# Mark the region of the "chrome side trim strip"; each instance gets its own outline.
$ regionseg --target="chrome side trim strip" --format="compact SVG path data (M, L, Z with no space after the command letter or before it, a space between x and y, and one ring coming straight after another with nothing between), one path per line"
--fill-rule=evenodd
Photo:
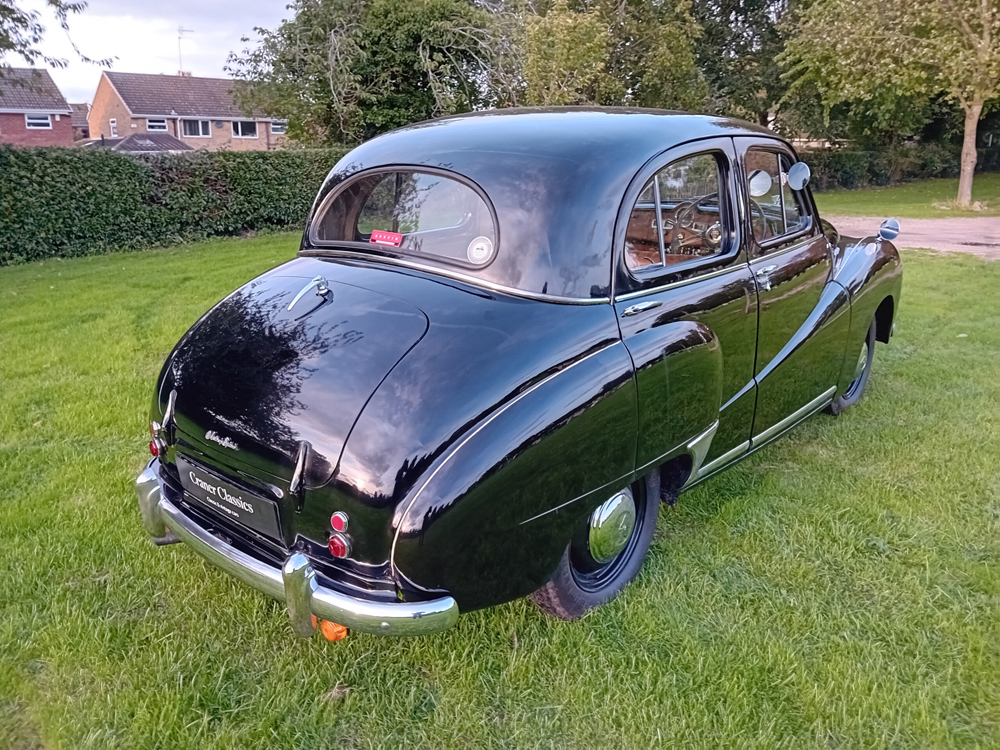
M312 616L338 623L363 632L402 636L431 634L450 628L458 621L459 609L454 599L448 596L417 602L392 602L364 600L321 586L307 557L298 551L291 554L280 569L254 558L219 539L190 519L163 495L156 469L159 461L153 460L137 479L136 488L145 527L152 533L167 530L214 566L273 598L286 603L293 629L297 635L308 636L313 633Z
M588 298L576 298L530 292L509 287L491 282L466 274L438 267L387 256L348 250L336 246L322 249L304 249L299 251L298 257L340 257L365 261L374 264L382 263L425 272L430 274L464 282L472 286L495 292L532 300L562 304L583 305L606 304L610 302L610 297Z
M717 419L710 427L690 440L686 446L686 452L690 454L692 458L692 465L691 470L681 490L696 479L699 473L710 448L712 442L719 426L719 422Z
M694 481L699 481L709 475L724 467L745 453L749 449L751 444L749 440L736 446L732 449L714 459L700 468Z
M686 279L681 280L648 289L639 290L616 296L614 301L618 302L636 299L649 295L685 286L702 281L718 277L739 270L746 270L746 263L738 263L738 264L727 267Z
M760 443L768 442L803 419L824 407L831 402L836 391L835 385L793 413L770 427L755 435L751 439L751 443L755 448Z

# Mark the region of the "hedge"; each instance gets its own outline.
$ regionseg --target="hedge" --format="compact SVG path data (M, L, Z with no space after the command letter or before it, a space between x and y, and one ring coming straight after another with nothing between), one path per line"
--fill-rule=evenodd
M809 164L812 172L811 187L818 192L838 188L852 189L862 187L887 185L894 182L942 177L957 177L960 169L960 153L936 144L924 144L891 153L872 151L856 151L845 149L817 150L802 150L800 157ZM1000 148L978 149L977 172L1000 172Z
M301 227L323 178L343 154L342 150L294 150L263 152L201 152L175 155L131 156L102 149L18 148L0 145L0 266L47 258L89 255L121 250L134 250L215 236L236 235L263 229Z

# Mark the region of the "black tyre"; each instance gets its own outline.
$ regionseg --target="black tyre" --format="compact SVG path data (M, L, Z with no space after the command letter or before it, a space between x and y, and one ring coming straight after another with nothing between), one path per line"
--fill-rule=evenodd
M852 406L860 400L867 384L870 374L875 350L876 334L876 323L874 319L870 325L867 337L858 356L854 379L845 390L843 394L834 399L827 408L828 413L836 416Z
M552 579L529 596L542 611L561 620L577 620L592 609L609 601L619 594L639 573L654 535L659 508L658 472L652 472L651 476L639 481L607 501L602 508L624 493L630 493L635 509L634 525L621 550L610 559L591 550L591 527L594 521L593 515L569 544Z

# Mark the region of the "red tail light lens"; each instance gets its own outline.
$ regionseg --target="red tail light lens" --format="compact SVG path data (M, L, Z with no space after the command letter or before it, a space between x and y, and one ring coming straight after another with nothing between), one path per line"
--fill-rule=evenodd
M346 514L340 511L337 511L331 516L330 523L334 531L339 532L345 532L348 527L348 518Z
M333 533L328 540L328 547L332 555L336 558L346 558L350 553L350 542L346 535L339 533Z
M154 457L159 457L159 449L157 444L155 440L151 440L149 444L149 448L150 454Z

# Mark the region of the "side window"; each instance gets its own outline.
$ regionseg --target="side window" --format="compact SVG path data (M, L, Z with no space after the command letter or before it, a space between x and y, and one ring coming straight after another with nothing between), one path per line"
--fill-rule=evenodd
M720 252L724 237L720 193L722 187L721 172L716 157L710 154L697 154L673 162L657 172L644 187L630 215L625 238L625 258L627 267L632 270L671 265L695 258L711 256Z
M801 191L793 191L788 184L788 173L792 165L792 160L787 154L780 154L782 191L786 232L794 232L804 228L804 218L808 216L807 204Z
M758 242L763 242L788 234L792 234L804 228L808 221L807 203L802 191L794 191L789 187L787 176L793 162L787 154L756 149L752 149L746 154L745 163L750 204L750 214L754 235Z
M748 193L750 201L750 214L754 235L759 243L785 234L785 220L782 206L781 177L777 153L753 149L746 154L745 167L748 183Z

